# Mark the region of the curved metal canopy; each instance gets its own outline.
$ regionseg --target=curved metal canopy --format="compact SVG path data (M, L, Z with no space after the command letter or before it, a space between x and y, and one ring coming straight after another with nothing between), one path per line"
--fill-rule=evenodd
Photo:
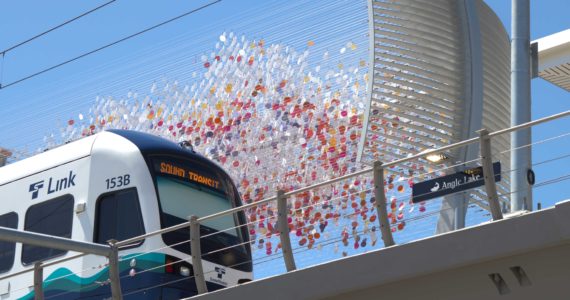
M485 128L491 131L510 126L510 43L507 33L499 19L482 0L439 0L431 1L409 0L369 0L370 63L368 92L370 100L368 104L359 151L359 160L368 165L378 160L387 162L477 136L476 130ZM451 195L443 204L463 211L460 215L465 215L466 203L473 201L486 209L484 191L474 190L471 195ZM448 167L460 162L470 161L479 157L479 148L475 145L445 154L452 158L439 167ZM399 170L411 174L424 172L437 167L424 160ZM463 226L464 220L459 220L455 217L440 218L440 232ZM493 139L493 153L499 153L509 148L509 135ZM504 181L498 193L508 194L508 176L504 176ZM510 158L507 152L501 159L508 163ZM466 166L459 166L447 171L451 173ZM507 195L502 198L507 203Z

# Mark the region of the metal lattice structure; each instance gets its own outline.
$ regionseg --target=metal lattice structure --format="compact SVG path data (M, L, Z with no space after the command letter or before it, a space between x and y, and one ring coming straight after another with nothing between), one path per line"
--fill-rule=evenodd
M476 131L482 128L492 130L508 127L510 123L509 101L510 79L510 47L508 35L499 19L483 1L444 0L430 1L408 0L369 0L370 54L369 84L368 89L370 100L365 119L359 152L359 160L367 165L379 160L387 162L477 136ZM438 231L446 231L464 226L464 218L468 202L472 201L487 209L484 191L476 190L469 195L459 194L446 197L442 208L454 208L455 212L440 216ZM477 147L466 147L445 154L454 159L444 162L443 167L475 159L479 156ZM509 148L509 140L506 136L493 142L493 154ZM503 175L504 179L499 187L499 194L508 194L508 177ZM425 169L431 168L428 161L422 161L413 166ZM509 159L507 153L502 158L505 162ZM503 197L506 206L508 196Z

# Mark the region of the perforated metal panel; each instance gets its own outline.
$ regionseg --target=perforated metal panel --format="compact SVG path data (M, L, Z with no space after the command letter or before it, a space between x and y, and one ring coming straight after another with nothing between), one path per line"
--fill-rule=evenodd
M359 160L366 165L378 160L386 162L416 154L427 149L432 149L477 136L476 131L484 127L491 131L508 127L510 123L510 45L508 36L501 22L483 1L458 0L438 0L432 1L410 0L370 0L369 5L370 47L369 94L370 98L359 151ZM443 164L448 166L460 161L471 160L479 156L478 146L474 145L447 154L453 158ZM472 200L486 208L484 192L472 191L473 195L462 196L463 199L447 200L455 202ZM494 154L509 148L509 136L505 135L492 143ZM410 174L415 170L427 170L433 167L425 160L405 166ZM498 191L506 195L508 188L508 176ZM501 158L508 162L508 153ZM502 199L508 203L507 195Z

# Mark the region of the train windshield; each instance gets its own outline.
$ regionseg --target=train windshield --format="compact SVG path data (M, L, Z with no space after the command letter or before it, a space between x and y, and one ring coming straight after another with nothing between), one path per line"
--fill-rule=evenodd
M173 225L187 221L189 216L193 215L200 216L207 216L218 212L227 210L232 208L230 200L222 193L180 180L161 176L157 176L157 180L160 202L162 210L163 218ZM239 235L234 219L231 215L225 216L206 221L201 225L213 230L220 231L237 238Z
M155 177L161 213L161 225L163 229L188 221L191 215L202 217L230 209L239 204L239 199L232 184L227 175L213 172L210 168L198 162L189 163L170 159L168 160L161 159L154 161ZM203 259L229 267L245 271L251 271L251 265L249 252L245 238L247 235L245 227L238 226L246 221L243 213L215 218L201 223L201 247ZM182 252L190 254L189 239L189 228L179 230L163 234L162 236L165 243Z

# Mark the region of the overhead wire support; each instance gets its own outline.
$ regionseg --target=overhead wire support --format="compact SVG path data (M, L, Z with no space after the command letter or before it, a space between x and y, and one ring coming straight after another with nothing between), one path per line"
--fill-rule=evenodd
M87 56L105 49L120 43L152 30L199 11L222 1L223 0L216 0L175 17L167 20L145 29L100 47L65 61L32 74L9 83L5 85L0 85L0 90L19 83L37 76L62 66L80 59Z

